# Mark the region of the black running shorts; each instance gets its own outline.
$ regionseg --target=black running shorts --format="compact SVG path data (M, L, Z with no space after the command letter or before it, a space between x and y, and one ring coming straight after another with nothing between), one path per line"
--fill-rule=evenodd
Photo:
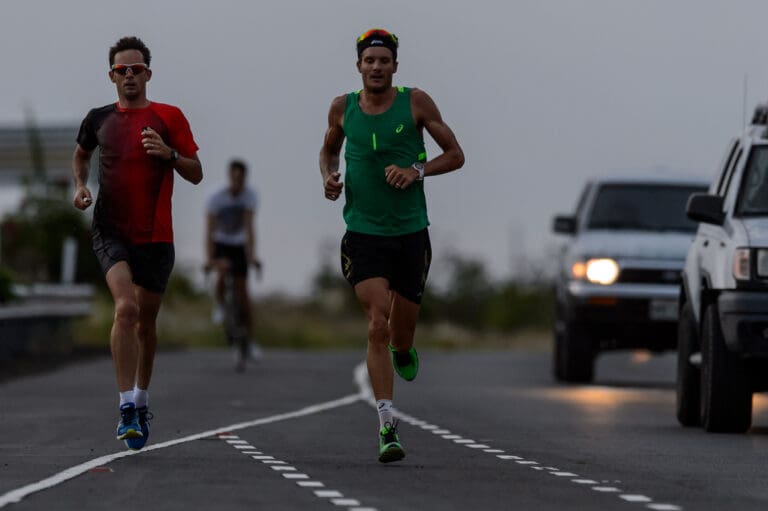
M230 264L231 271L234 276L247 276L248 270L248 266L245 249L245 245L233 245L217 243L214 243L214 259L226 259Z
M173 243L158 242L154 243L130 244L119 238L103 235L97 228L92 231L92 243L94 251L105 275L114 264L121 261L126 261L131 271L133 283L151 292L161 293L165 291L175 260L175 251Z
M391 289L407 299L417 304L421 303L432 256L428 231L425 227L422 231L399 236L378 236L346 231L341 243L341 263L343 275L353 287L360 282L375 277L385 278L389 283Z

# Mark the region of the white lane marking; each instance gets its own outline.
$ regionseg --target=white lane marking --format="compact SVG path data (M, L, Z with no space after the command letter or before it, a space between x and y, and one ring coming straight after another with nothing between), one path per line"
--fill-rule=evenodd
M481 444L467 444L466 446L470 448L477 449L486 449L491 447L489 445Z
M323 487L325 486L323 482L317 481L300 481L296 484L302 487ZM296 474L284 474L284 478L290 475L298 475Z
M649 504L645 507L657 511L682 511L682 507L676 505L663 503L657 503L659 504L653 503L655 504Z
M227 443L232 445L243 444L248 444L248 441L239 439L230 439L225 441L227 442Z
M219 438L224 439L236 439L240 438L236 435L221 435L223 436L219 436Z
M538 462L529 460L519 460L515 462L522 465L538 465Z
M460 435L452 434L447 434L449 435L444 435L441 437L447 440L451 440L460 439L461 437Z
M448 430L442 429L435 429L437 430L432 430L432 433L438 435L446 435L452 433Z
M475 442L474 440L468 439L460 438L453 440L453 441L458 444L474 444Z
M598 486L594 486L596 487L592 487L592 490L599 492L611 493L616 492L620 492L619 488L614 487Z
M42 480L8 491L0 496L0 509L12 503L16 503L30 495L51 488L85 473L92 469L129 456L139 455L143 453L166 448L224 434L230 438L233 431L259 426L315 414L328 410L352 404L362 400L367 399L368 395L364 391L337 399L305 407L294 411L230 425L168 441L150 445L139 451L126 450L98 457L64 470Z
M359 506L360 502L354 499L332 499L331 501L334 505L341 506L347 506L345 507L354 506Z
M512 455L497 455L497 458L505 460L521 460L522 458L518 456Z
M622 494L618 497L629 502L650 502L653 500L647 496L641 495Z
M568 472L550 472L552 475L564 477L578 477L578 475L574 473Z
M438 429L438 426L430 424L426 424L421 426L421 428L425 430L433 430Z
M255 449L255 447L251 445L234 445L233 447L237 449L245 450L246 449Z
M317 497L324 498L336 498L343 497L343 494L341 492L334 490L318 490L314 491L314 493Z
M289 465L286 461L274 459L272 456L263 455L261 456L251 456L266 466L279 473L287 480L293 480L299 487L314 488L325 488L324 482L316 481L311 481L309 475L298 471L296 467ZM371 511L378 511L373 508L359 508L361 504L358 500L350 498L344 498L343 494L336 490L324 489L322 490L314 490L315 495L320 498L329 498L334 505L342 507L350 508L354 506L360 509L367 509ZM231 446L237 448L238 444L227 442Z
M262 452L258 451L243 451L242 454L249 455L259 455L263 454Z
M571 482L578 484L588 484L592 485L593 484L597 484L597 481L589 479L573 479Z
M288 471L293 472L298 470L295 467L291 466L273 466L269 467L273 470L278 471Z
M506 452L502 449L492 449L488 448L490 449L484 449L484 452L489 453L502 453Z

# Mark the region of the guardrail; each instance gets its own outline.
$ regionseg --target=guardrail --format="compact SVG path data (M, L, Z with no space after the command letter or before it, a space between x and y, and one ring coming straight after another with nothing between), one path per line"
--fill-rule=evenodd
M0 362L7 362L20 356L54 355L70 353L73 347L71 331L72 320L91 314L94 290L92 286L83 284L34 284L27 286L14 286L14 295L19 299L6 305L0 305Z

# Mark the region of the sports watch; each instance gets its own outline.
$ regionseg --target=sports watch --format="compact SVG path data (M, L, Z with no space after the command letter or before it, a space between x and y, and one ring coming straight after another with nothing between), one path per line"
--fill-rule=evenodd
M179 152L174 149L172 149L169 161L173 162L177 161L179 157Z
M417 162L413 163L412 168L416 170L420 176L416 179L418 180L423 180L424 178L425 166L423 162Z

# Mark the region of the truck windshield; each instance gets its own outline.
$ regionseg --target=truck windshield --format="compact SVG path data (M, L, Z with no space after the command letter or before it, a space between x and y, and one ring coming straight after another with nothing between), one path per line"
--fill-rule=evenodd
M672 231L695 232L697 224L686 217L686 202L692 193L705 192L707 188L689 185L623 184L603 184L599 189L588 222L588 229L634 230L651 231Z
M736 210L736 214L745 215L768 215L768 146L753 146L742 181L740 196Z

